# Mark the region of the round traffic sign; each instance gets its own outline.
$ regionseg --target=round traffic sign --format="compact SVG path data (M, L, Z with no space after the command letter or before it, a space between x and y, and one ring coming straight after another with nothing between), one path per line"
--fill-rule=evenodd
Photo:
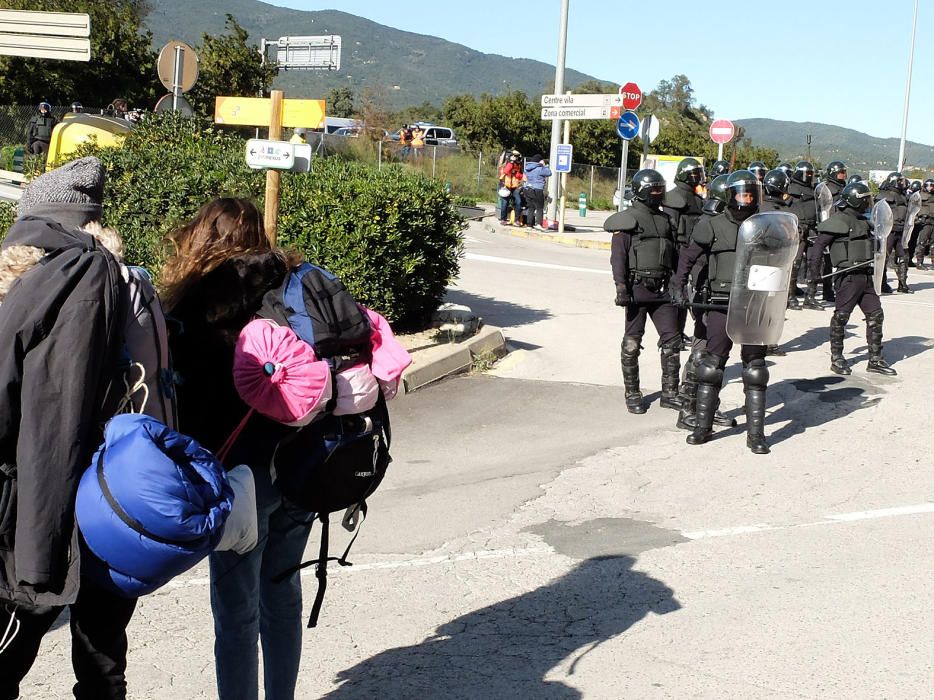
M173 91L176 75L176 54L178 54L179 66L179 88L181 92L188 92L195 84L198 77L198 57L195 51L188 45L180 41L170 41L160 51L157 63L158 76L164 87L169 91Z
M617 134L623 139L627 141L631 140L639 134L640 126L640 121L638 116L632 111L625 111L619 118L617 125Z
M174 96L168 93L158 100L154 108L154 112L159 113L173 111L173 100ZM190 103L182 96L178 96L175 102L177 109L183 116L190 117L194 115L194 111Z
M633 82L628 82L619 89L619 93L623 98L623 107L628 110L632 111L638 108L642 101L642 94L641 90L637 84Z
M723 144L727 143L733 139L735 133L734 124L730 121L723 118L713 121L709 129L709 133L712 140L718 144Z

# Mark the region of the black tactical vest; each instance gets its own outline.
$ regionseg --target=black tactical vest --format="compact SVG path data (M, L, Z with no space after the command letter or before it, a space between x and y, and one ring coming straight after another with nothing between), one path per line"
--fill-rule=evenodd
M666 216L660 213L651 212L648 208L637 204L628 210L637 221L637 228L631 232L632 239L628 255L629 268L636 281L647 280L667 280L673 272L675 257L674 239Z
M729 295L734 273L739 225L727 218L726 213L709 219L714 233L714 239L710 248L708 279L708 286L712 295L717 296Z
M834 218L838 218L836 223L845 222L849 229L848 233L836 233L829 250L832 265L839 269L850 267L873 260L874 254L874 244L869 221L837 213Z
M50 143L54 126L54 119L50 116L46 117L39 115L35 121L35 129L34 136L36 140Z

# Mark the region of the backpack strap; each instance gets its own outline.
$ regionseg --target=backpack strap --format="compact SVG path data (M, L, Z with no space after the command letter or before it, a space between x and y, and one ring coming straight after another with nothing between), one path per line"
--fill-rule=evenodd
M218 450L215 455L219 461L223 464L228 454L255 411L255 409L250 408L244 417L225 442Z
M314 347L315 335L312 320L306 309L305 304L302 280L306 274L312 271L314 267L308 263L304 263L289 275L283 295L284 304L293 312L287 318L290 328L303 340Z

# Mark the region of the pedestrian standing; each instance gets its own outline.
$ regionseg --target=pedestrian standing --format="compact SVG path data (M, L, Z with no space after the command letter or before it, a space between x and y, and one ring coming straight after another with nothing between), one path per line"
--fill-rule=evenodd
M525 170L526 184L525 189L529 215L528 225L544 230L543 223L544 218L545 190L547 179L553 174L548 165L548 161L540 154L536 154L526 163Z

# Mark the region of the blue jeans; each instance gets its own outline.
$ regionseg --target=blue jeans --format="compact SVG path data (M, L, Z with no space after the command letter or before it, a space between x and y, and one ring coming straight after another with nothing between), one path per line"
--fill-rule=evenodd
M521 200L520 189L518 188L511 191L511 195L507 198L500 197L500 221L508 221L508 217L510 206L514 207L515 215L515 222L517 225L521 222L522 204Z
M293 700L300 662L303 626L300 576L298 572L282 583L274 584L271 580L286 569L301 562L311 527L312 516L284 508L281 496L273 485L268 469L254 470L258 515L258 546L246 555L229 552L217 552L210 555L211 602L215 625L215 664L219 700L258 700L258 664L257 641L261 640L264 663L264 687L266 700Z

